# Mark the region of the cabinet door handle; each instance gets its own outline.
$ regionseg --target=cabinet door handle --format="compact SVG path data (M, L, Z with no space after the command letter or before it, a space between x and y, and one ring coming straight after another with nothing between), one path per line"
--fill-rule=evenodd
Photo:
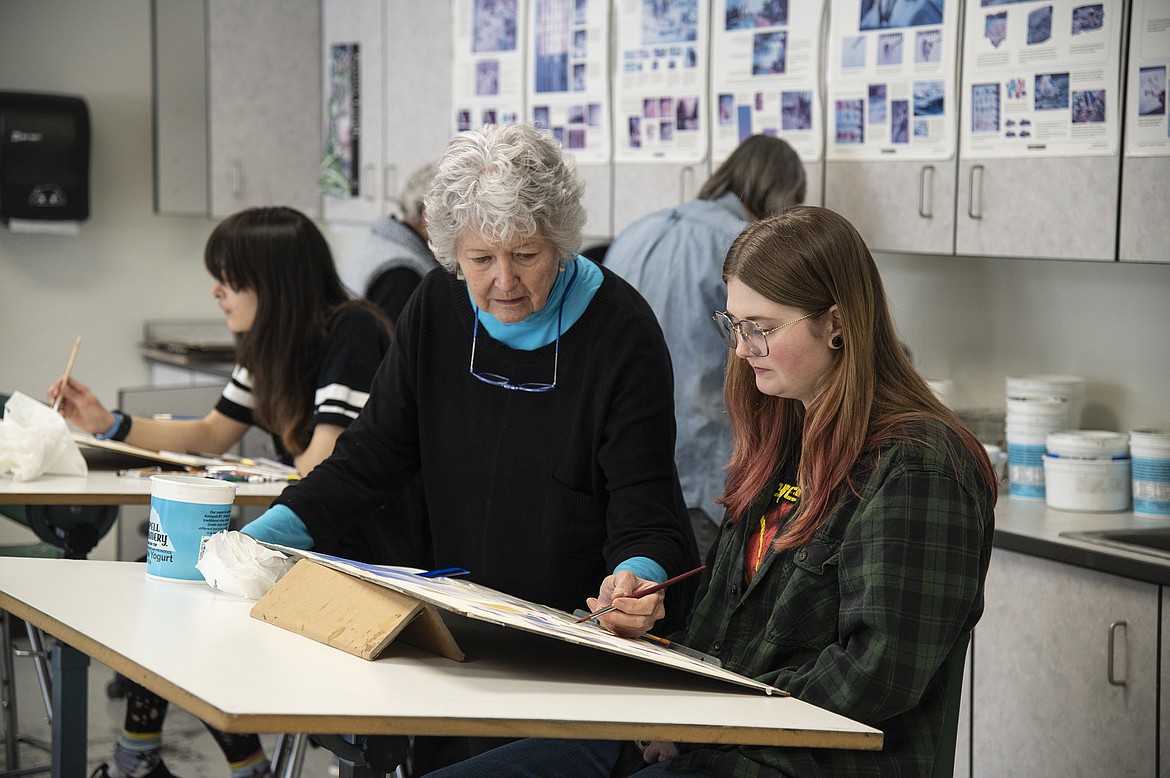
M982 207L982 188L984 166L980 164L971 166L969 173L968 215L971 219L980 220L983 218ZM976 175L978 172L978 186L976 186ZM978 210L975 209L976 200L978 200Z
M933 218L933 199L932 195L933 189L934 165L925 165L920 169L918 211L920 216L924 218Z
M388 201L394 198L397 194L397 165L393 163L389 163L384 166L383 177L383 185L384 199Z
M1118 628L1127 628L1127 621L1116 621L1110 624L1108 631L1108 659L1107 676L1109 684L1123 687L1127 685L1126 679L1118 680L1115 675L1115 638Z
M238 160L233 160L231 168L232 178L232 192L233 196L238 197L242 196L243 182L243 170L242 161Z
M374 184L376 179L377 169L373 163L368 163L363 167L364 173L362 177L364 181L362 184L364 194L362 198L369 202L375 201L377 197Z
M694 168L691 166L686 166L680 169L680 182L679 205L686 203L688 199L688 194L689 188L688 183L694 178Z

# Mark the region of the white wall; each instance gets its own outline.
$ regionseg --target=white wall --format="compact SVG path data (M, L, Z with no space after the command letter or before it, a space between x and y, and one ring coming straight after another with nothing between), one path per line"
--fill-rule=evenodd
M219 316L201 260L202 246L213 224L210 220L155 216L151 209L151 154L149 4L146 0L103 0L99 3L58 0L0 0L0 89L80 94L88 100L93 120L92 215L77 237L0 234L0 389L17 389L39 397L62 369L75 335L84 336L75 374L111 403L118 387L145 384L148 372L136 349L144 319ZM922 256L879 256L901 333L925 376L954 379L960 404L1002 408L1003 376L1033 372L1072 373L1087 378L1086 423L1116 429L1170 423L1170 266ZM325 230L342 262L361 235L351 229Z

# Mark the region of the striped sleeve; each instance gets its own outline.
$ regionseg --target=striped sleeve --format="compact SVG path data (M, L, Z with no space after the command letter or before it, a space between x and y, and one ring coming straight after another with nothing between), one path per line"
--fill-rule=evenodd
M313 424L329 424L347 428L358 416L368 400L374 376L389 346L389 335L372 313L362 309L353 309L342 315L331 336L318 373L314 401Z

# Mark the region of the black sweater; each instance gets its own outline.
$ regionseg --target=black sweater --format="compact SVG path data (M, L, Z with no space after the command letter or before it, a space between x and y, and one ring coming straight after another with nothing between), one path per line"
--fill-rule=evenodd
M398 321L395 342L381 366L362 414L339 438L333 455L278 500L297 512L319 547L333 538L421 471L435 566L465 566L477 582L523 598L568 610L581 607L618 563L637 555L654 559L672 576L696 566L697 554L673 461L675 435L671 366L667 348L653 312L633 288L609 271L581 318L562 334L557 386L545 394L514 391L480 382L469 375L473 314L465 284L438 269L425 278ZM551 380L555 350L552 344L533 351L513 350L495 340L480 327L475 370L505 375L517 382ZM668 593L669 622L685 615L693 588L679 584ZM403 515L401 522L419 521L421 517Z

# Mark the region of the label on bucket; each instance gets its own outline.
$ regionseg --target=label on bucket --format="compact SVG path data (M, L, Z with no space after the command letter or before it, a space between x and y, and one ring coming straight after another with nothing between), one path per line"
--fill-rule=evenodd
M1032 445L1015 443L1009 440L1008 445L1008 462L1009 496L1024 499L1045 500L1045 487L1043 463L1046 449L1043 445Z
M232 510L232 504L206 504L169 500L152 495L150 511L146 570L147 576L184 581L203 581L202 575L196 567L205 538L228 529Z
M1133 511L1138 514L1157 517L1170 517L1170 459L1149 459L1142 457L1133 457L1132 465Z

